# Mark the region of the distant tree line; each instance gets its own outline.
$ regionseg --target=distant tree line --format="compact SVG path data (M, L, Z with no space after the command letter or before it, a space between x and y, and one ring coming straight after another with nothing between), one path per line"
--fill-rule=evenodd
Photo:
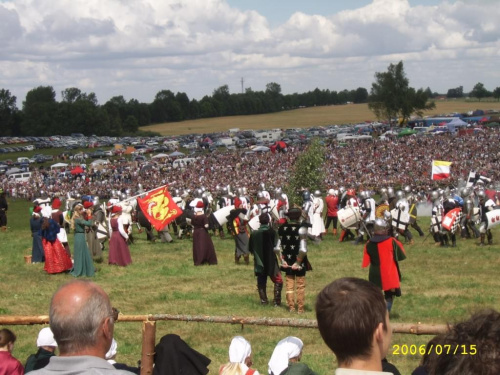
M300 94L283 95L279 84L273 82L266 85L266 91L253 91L250 87L242 94L230 94L227 84L214 90L212 96L205 96L201 100L189 99L186 93L174 93L169 90L163 90L157 93L152 103L142 103L135 99L125 100L124 96L114 96L101 106L94 93L87 94L76 88L68 88L61 92L61 102L56 101L56 93L52 86L39 86L29 91L19 110L16 104L17 98L6 89L0 89L0 127L2 136L16 136L29 135L36 136L67 135L74 133L117 136L136 134L140 127L152 124L224 116L263 114L304 107L367 102L368 94L367 89L345 90L340 92L318 89Z
M264 114L304 107L358 103L377 102L374 86L369 96L367 89L361 87L354 90L333 91L316 89L308 92L283 95L279 83L271 82L266 85L265 91L257 91L247 88L244 93L231 94L226 84L214 90L211 96L205 96L200 100L190 99L186 93L174 93L169 90L159 90L152 103L142 103L135 99L125 100L124 96L114 96L101 106L94 93L86 93L77 88L67 88L61 92L61 102L56 101L56 93L52 86L39 86L29 91L19 110L17 106L17 98L7 89L0 89L0 136L16 136L29 135L36 136L67 135L76 133L117 136L137 134L139 127L160 123L225 116ZM487 91L482 83L478 83L469 95L480 99L490 96L500 99L500 87L492 92ZM428 88L415 90L416 99L423 101L427 98L433 98L439 95ZM447 97L463 97L463 87L449 90ZM376 80L378 75L389 73L376 73ZM404 73L401 62L400 70Z

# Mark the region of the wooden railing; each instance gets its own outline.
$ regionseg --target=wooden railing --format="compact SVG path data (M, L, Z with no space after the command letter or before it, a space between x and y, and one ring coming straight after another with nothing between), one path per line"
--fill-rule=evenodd
M150 375L153 373L154 353L156 338L156 321L174 321L197 322L248 325L273 326L307 328L317 328L317 320L284 318L258 318L248 317L226 316L186 315L157 314L149 315L123 315L119 314L118 322L142 322L142 342L141 365L141 375ZM448 325L441 325L414 323L390 323L393 329L393 333L423 335L436 335L448 331ZM22 325L45 324L49 323L49 315L33 316L8 316L4 315L0 317L0 325Z

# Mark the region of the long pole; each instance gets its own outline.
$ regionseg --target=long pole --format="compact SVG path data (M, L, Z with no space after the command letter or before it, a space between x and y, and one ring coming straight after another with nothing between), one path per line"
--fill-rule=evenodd
M120 201L119 203L135 199L136 198L147 194L151 192L161 188L169 186L167 185L169 184L164 184L166 185L163 185L145 192L139 194L125 199Z

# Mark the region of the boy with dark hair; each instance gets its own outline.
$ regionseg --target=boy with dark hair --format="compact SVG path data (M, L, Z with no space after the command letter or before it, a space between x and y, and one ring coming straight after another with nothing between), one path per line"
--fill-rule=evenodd
M327 285L318 295L316 305L316 313L319 330L323 339L329 348L333 351L337 358L339 368L335 371L335 375L360 374L391 374L382 370L382 362L388 351L392 335L392 329L389 322L389 316L384 298L380 290L373 284L368 281L356 278L341 278Z

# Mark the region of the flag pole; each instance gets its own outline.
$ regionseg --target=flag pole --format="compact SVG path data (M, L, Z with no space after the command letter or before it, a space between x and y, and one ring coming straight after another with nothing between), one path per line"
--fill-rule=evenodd
M168 187L168 184L166 184L161 186L160 186L145 192L139 194L125 199L118 202L119 203L135 199L135 198L140 197L149 193L156 190L166 187Z

